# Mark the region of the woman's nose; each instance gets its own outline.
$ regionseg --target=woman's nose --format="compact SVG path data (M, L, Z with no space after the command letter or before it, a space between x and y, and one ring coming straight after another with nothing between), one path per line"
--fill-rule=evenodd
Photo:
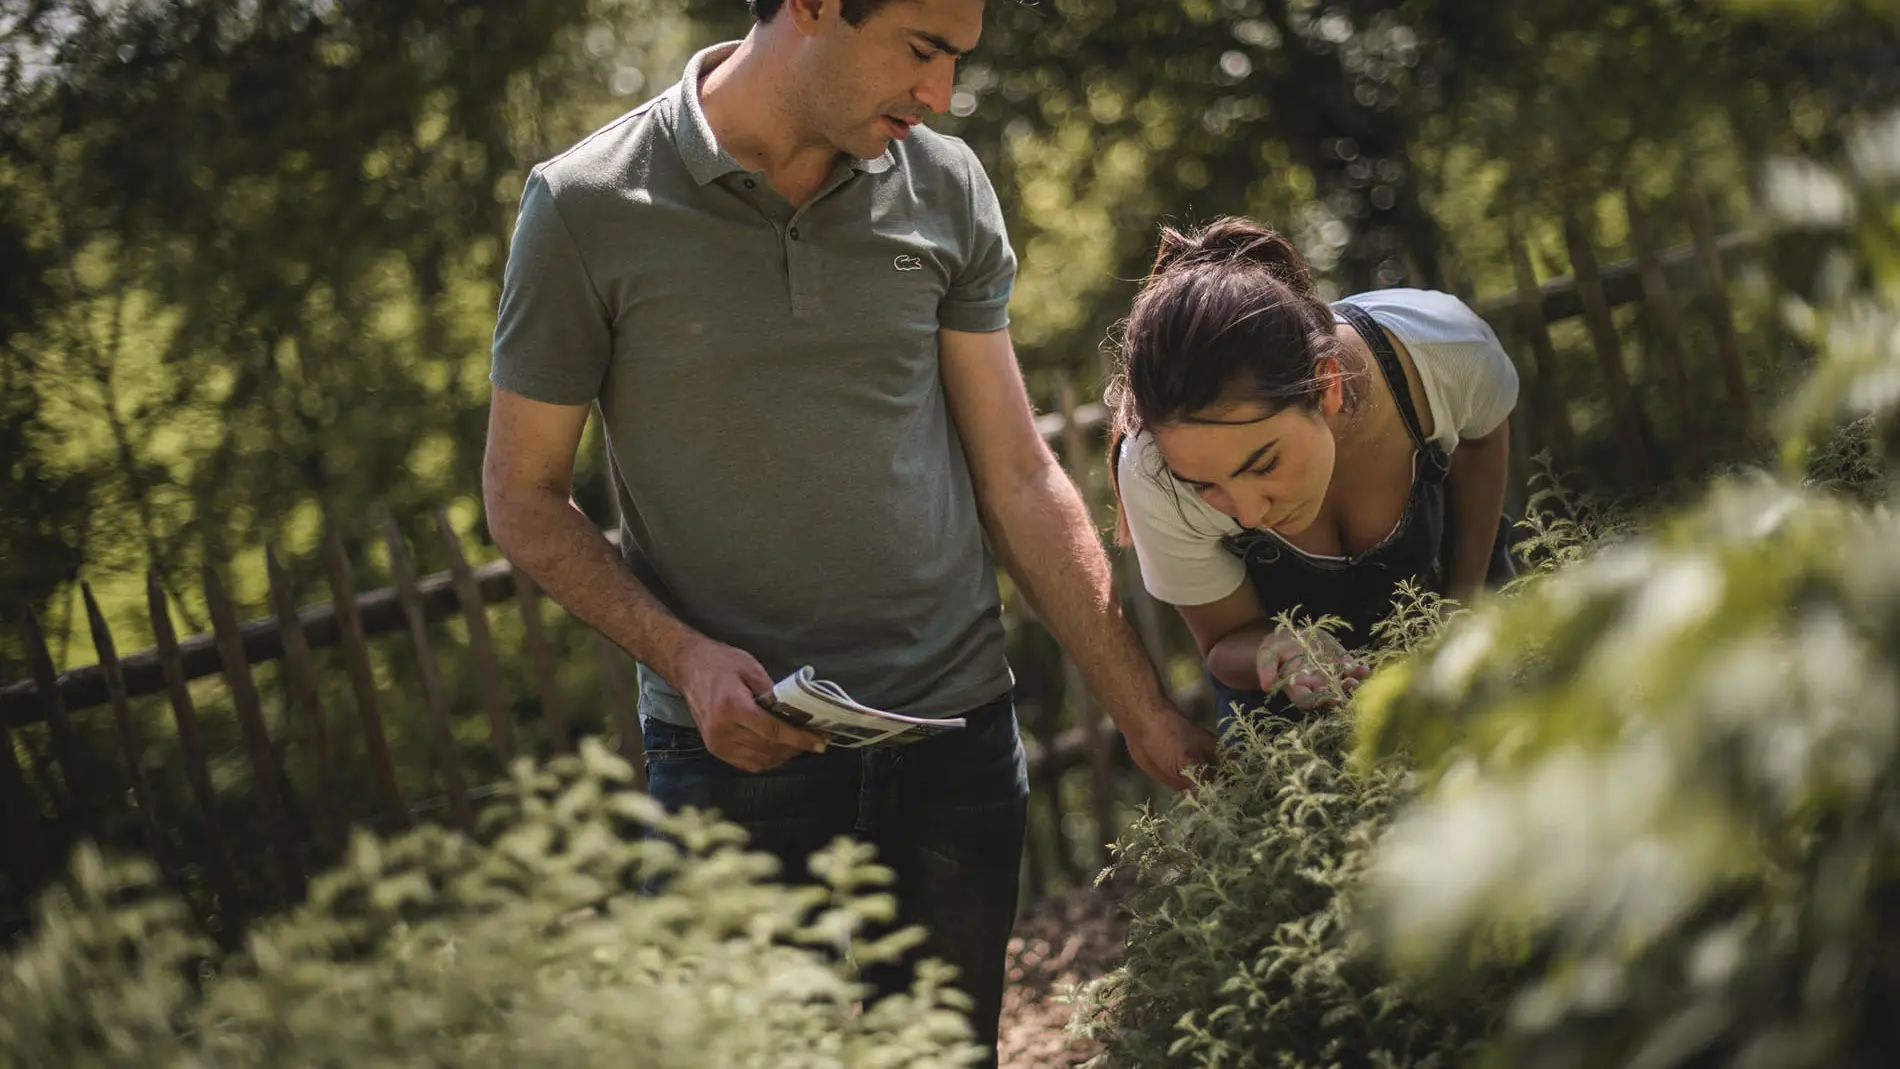
M1264 495L1237 495L1234 499L1235 508L1232 514L1244 527L1260 527L1272 512L1272 499Z

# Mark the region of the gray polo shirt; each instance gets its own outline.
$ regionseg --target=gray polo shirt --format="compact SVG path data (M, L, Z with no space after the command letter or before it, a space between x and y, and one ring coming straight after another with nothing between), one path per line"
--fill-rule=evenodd
M993 189L967 145L920 126L877 159L841 161L822 191L798 210L719 147L698 103L699 76L737 47L728 42L695 55L679 83L530 173L507 264L490 374L494 384L543 403L598 404L622 516L622 547L630 566L690 626L753 654L776 679L807 663L866 702L918 716L956 715L1003 695L1011 686L993 564L984 543L969 473L939 375L939 328L982 333L1003 329L1015 265ZM692 723L679 692L643 664L641 712L678 724Z

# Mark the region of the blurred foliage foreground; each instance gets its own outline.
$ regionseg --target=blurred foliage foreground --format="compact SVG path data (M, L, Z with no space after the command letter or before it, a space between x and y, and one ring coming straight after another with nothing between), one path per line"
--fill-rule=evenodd
M1837 168L1787 163L1763 184L1786 239L1831 244L1818 276L1788 290L1787 317L1822 359L1782 416L1787 470L1730 476L1685 510L1624 529L1585 508L1541 521L1538 565L1505 596L1452 613L1423 600L1400 625L1413 648L1386 662L1345 712L1253 728L1201 790L1135 826L1120 848L1137 881L1126 964L1083 991L1076 1024L1106 1041L1105 1064L1175 1066L1868 1067L1891 1064L1900 981L1900 521L1868 478L1893 451L1900 392L1900 114L1850 140ZM967 1064L975 1053L942 971L925 968L911 992L860 1008L850 966L899 952L915 934L866 938L892 908L866 855L843 846L817 859L820 888L784 889L730 826L665 814L628 786L631 770L591 744L585 757L516 770L515 791L476 840L429 828L386 843L365 836L294 914L254 928L240 954L219 959L147 869L80 853L69 886L44 898L38 930L0 965L0 1063L33 1066L559 1065L928 1067Z
M776 862L744 849L741 830L691 814L672 818L633 785L632 768L590 738L582 756L559 759L540 771L517 765L511 799L485 811L490 834L476 841L430 826L387 842L361 835L344 865L314 882L305 906L249 934L244 952L219 964L180 899L159 889L148 864L109 864L91 849L77 855L69 889L45 899L37 933L0 971L0 1065L37 1067L386 1066L758 1066L863 1069L955 1067L976 1058L960 994L943 986L944 972L925 966L908 994L889 996L859 1013L851 966L889 959L913 944L915 930L864 941L866 925L891 918L894 902L876 890L886 871L868 863L868 848L841 844L813 859L822 886L790 889L770 881Z

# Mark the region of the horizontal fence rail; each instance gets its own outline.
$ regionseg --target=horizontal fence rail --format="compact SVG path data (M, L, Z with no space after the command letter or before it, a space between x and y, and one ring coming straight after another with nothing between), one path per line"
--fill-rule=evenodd
M362 593L355 601L365 636L399 633L408 627L397 588L393 585ZM101 665L88 665L58 675L60 697L69 712L107 704L109 697L105 672ZM284 658L285 649L281 626L276 617L248 620L238 626L238 640L246 662L253 665ZM162 692L166 686L158 649L152 648L125 655L118 664L127 697L138 697ZM15 728L45 721L47 713L37 682L29 679L0 689L0 714ZM178 640L180 666L186 681L224 673L224 664L215 633L203 633ZM439 572L417 581L417 589L426 618L432 623L459 615L461 606L453 575ZM334 602L299 607L297 617L309 646L314 649L339 646L342 634ZM512 565L504 559L475 569L474 578L485 605L508 601L515 597Z
M1537 313L1547 325L1586 315L1583 290L1575 273L1551 278L1537 286ZM1681 293L1694 292L1704 287L1710 269L1704 250L1697 245L1673 248L1656 255L1669 287ZM1599 273L1604 296L1610 307L1638 303L1645 299L1640 261L1633 258L1604 265ZM1755 253L1760 245L1757 235L1747 232L1735 232L1713 239L1713 247L1724 260ZM1479 315L1489 320L1516 314L1520 301L1516 292L1479 298L1471 306Z

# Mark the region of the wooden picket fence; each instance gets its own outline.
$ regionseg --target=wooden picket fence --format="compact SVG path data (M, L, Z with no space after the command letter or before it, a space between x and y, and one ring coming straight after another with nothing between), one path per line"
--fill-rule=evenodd
M320 551L330 598L307 605L275 549L266 552L271 612L242 622L216 567L205 567L200 580L212 631L183 638L175 634L171 599L157 575L148 575L147 604L155 646L122 656L89 585L81 583L97 663L60 673L30 612L24 627L34 677L0 689L0 881L0 930L19 921L20 903L47 879L70 844L130 808L143 849L181 883L191 874L226 933L240 931L247 913L276 908L301 896L311 858L334 858L354 825L394 831L436 814L466 830L495 783L471 784L456 726L475 710L452 708L438 658L444 621L461 620L460 658L472 673L490 758L503 767L521 752L488 609L509 602L520 614L521 653L531 666L538 736L550 754L571 753L575 742L559 683L571 664L556 655L535 582L502 559L473 568L445 514L436 521L447 572L418 577L409 547L393 521L383 524L390 585L361 593L339 529L327 524ZM1580 316L1585 323L1622 464L1653 473L1658 461L1611 309L1638 304L1648 351L1660 360L1678 447L1697 470L1704 461L1707 414L1683 359L1681 294L1701 296L1728 400L1727 418L1754 432L1755 417L1728 297L1728 261L1748 250L1747 236L1716 237L1706 203L1692 190L1685 205L1692 241L1660 251L1634 194L1627 195L1632 255L1604 267L1576 211L1562 219L1572 273L1539 283L1521 237L1513 235L1514 291L1470 300L1507 338L1527 386L1515 423L1518 455L1546 449L1561 461L1579 455L1549 325ZM1066 772L1087 767L1089 861L1102 861L1131 788L1115 732L1067 659L1053 676L1019 673L1019 703L1031 739L1032 803L1059 832L1065 816L1058 792ZM404 796L372 665L372 638L407 641L401 656L421 690L437 788L425 797ZM209 753L190 683L221 676L238 726L263 842L233 842L211 768L228 755ZM1065 378L1039 424L1100 518L1111 513L1099 445L1107 413ZM179 765L157 770L186 780L197 830L189 857L175 857L166 823L187 815L163 811L153 784L148 721L133 710L134 699L163 694L170 707ZM320 698L317 650L339 650L349 680L371 797L350 797L339 749ZM602 729L637 770L641 765L640 734L625 653L593 633ZM1142 590L1130 555L1117 559L1117 580L1128 615L1160 670L1197 656L1178 621ZM110 707L119 758L109 769L87 759L77 741L75 714ZM1032 888L1087 875L1057 834L1052 856L1030 859ZM252 668L279 661L286 719L273 739ZM298 804L286 787L291 763L316 787ZM1007 625L1015 632L1037 627L1026 605L1012 604ZM1190 686L1175 697L1206 714L1204 690Z
M470 785L455 724L467 710L451 709L438 658L440 622L459 618L491 755L504 766L519 752L488 611L492 604L512 602L521 615L522 652L532 665L541 732L554 756L575 750L539 588L505 559L473 568L445 513L437 524L450 571L418 578L409 548L393 521L383 524L392 583L360 594L339 529L327 523L321 551L331 600L303 606L275 547L266 551L272 615L242 623L217 569L206 565L200 579L213 631L181 639L175 634L172 601L157 573L147 575L147 606L156 645L123 657L89 583L80 585L97 663L58 674L39 623L27 612L25 634L35 678L0 691L0 809L6 853L0 872L14 898L41 885L71 842L97 825L99 800L120 795L137 820L143 851L171 873L187 867L200 877L225 931L238 931L249 908L272 908L300 897L310 854L334 858L356 824L399 832L428 810L441 810L454 828L473 830L477 800L496 791L498 784ZM372 640L407 638L406 660L421 688L440 794L426 798L404 797L371 658ZM213 776L192 681L221 676L243 740L264 841L234 845ZM181 773L190 791L202 857L169 858L164 813L150 781L149 725L131 706L135 699L162 694L170 707ZM355 806L342 785L331 722L319 700L317 649L340 649L349 675L364 754L375 789L373 805ZM1049 793L1064 771L1088 760L1104 800L1112 789L1113 731L1091 702L1073 726L1027 743L1032 781ZM597 632L590 632L602 686L605 725L617 751L641 772L643 755L627 656ZM109 771L88 759L76 736L74 714L101 706L111 708L120 761ZM315 845L299 832L286 791L283 744L290 741L318 784L307 804ZM290 717L272 740L252 666L281 661ZM37 752L15 733L43 727L51 760L31 767L38 789L32 789L17 757ZM1113 809L1098 807L1096 840L1113 840ZM271 855L268 875L238 861L262 850ZM1072 439L1079 442L1080 421L1070 421ZM1151 602L1141 618L1159 619Z

